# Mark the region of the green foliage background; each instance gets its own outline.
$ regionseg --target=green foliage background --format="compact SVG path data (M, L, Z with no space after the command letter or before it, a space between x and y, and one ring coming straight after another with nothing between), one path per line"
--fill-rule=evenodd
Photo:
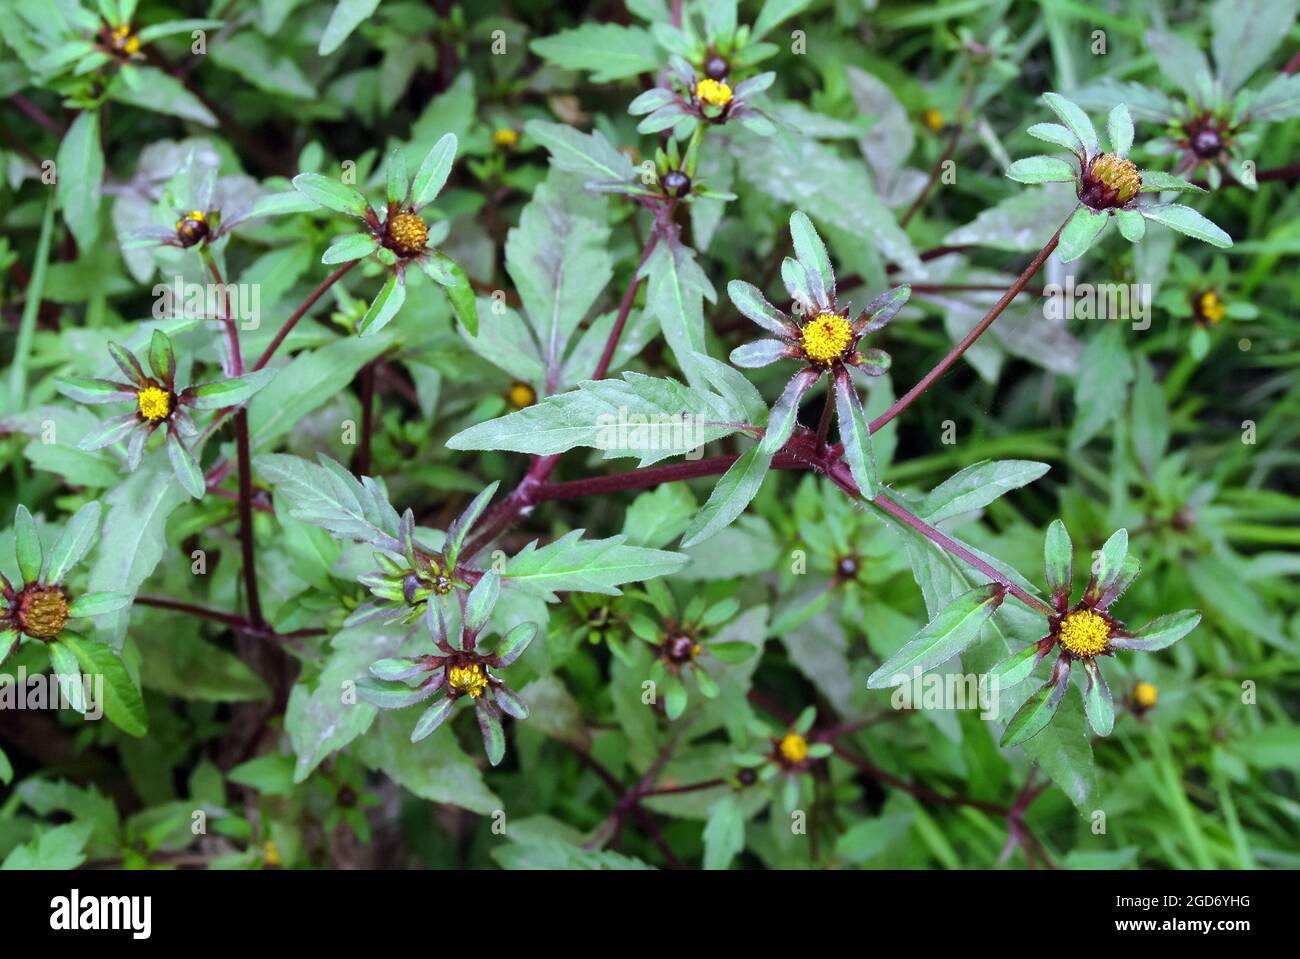
M1037 151L1025 128L1052 119L1037 94L1062 90L1097 115L1119 83L1137 123L1141 165L1172 172L1177 159L1144 146L1172 131L1150 119L1161 100L1195 102L1211 71L1273 99L1251 119L1248 96L1219 106L1244 121L1234 162L1284 172L1300 151L1300 86L1284 71L1300 46L1291 0L1203 3L744 1L737 20L755 27L737 74L776 73L757 101L776 132L719 125L703 142L696 179L716 192L679 207L680 243L653 253L613 360L611 380L583 390L655 223L628 195L584 188L602 169L632 185L664 136L639 133L628 103L656 83L674 43L666 0L563 6L539 2L141 2L133 30L195 18L123 62L78 47L76 5L0 0L0 408L0 514L30 508L47 550L83 503L103 503L102 534L69 588L137 594L134 606L88 620L82 669L106 675L106 722L48 710L0 713L0 859L6 867L537 867L1300 867L1300 617L1296 605L1300 407L1296 172L1185 199L1232 235L1226 252L1154 226L1133 246L1110 231L1078 262L1050 264L951 371L873 438L879 478L919 515L1042 590L1043 532L1059 516L1074 536L1076 569L1121 526L1144 570L1115 612L1133 626L1187 606L1203 610L1201 626L1171 649L1106 661L1117 713L1114 734L1096 740L1073 688L1052 727L1021 747L998 748L1001 727L1032 686L1009 689L994 723L969 710L899 710L866 679L978 576L805 470L773 471L740 519L693 547L679 546L717 478L537 505L496 544L509 559L493 626L538 623L539 636L504 676L530 706L529 719L508 722L505 761L489 766L467 709L418 744L408 740L419 710L383 711L339 696L377 660L429 651L424 623L343 625L369 594L356 578L376 568L364 528L389 530L387 506L360 505L346 530L333 509L364 488L317 465L318 453L382 481L375 489L432 544L488 483L516 487L550 417L506 421L512 382L573 395L573 421L628 403L663 409L702 398L759 423L793 367L752 372L764 404L690 352L721 359L753 333L724 292L737 277L788 303L776 279L792 209L805 211L827 242L844 297L859 307L891 285L912 283L911 304L871 344L888 347L894 367L866 391L866 417L879 415L978 321L1075 203L1068 187L1020 185L1003 175L1012 159ZM145 354L154 328L172 337L184 384L222 378L219 328L155 314L160 283L208 281L196 251L132 245L132 230L183 215L188 157L219 166L218 195L281 197L279 215L246 222L214 246L227 279L258 289L261 325L241 332L245 357L257 357L330 269L320 255L356 222L296 201L294 175L345 173L376 204L394 150L412 171L446 133L460 144L448 184L430 210L440 246L477 285L477 334L423 272L407 271L405 303L378 333L355 333L391 268L371 257L330 288L281 346L273 380L249 402L260 600L275 636L230 628L247 613L233 470L191 499L158 445L128 474L117 450L78 448L101 412L58 393L56 377L108 375L110 340ZM689 679L681 717L642 702L657 637L693 622L716 697ZM1087 312L1052 316L1040 286L1072 282L1149 284L1149 329ZM962 657L960 672L981 672L1045 631L1041 618L997 614ZM824 746L806 767L749 785L746 774L793 727ZM553 479L572 480L642 467L656 457L606 458L575 440ZM237 456L227 419L199 452L204 469ZM41 644L25 639L2 669L47 670ZM730 4L685 4L706 30L726 29ZM1210 290L1227 306L1221 321L1199 324L1194 305ZM538 354L554 316L569 337L565 356ZM913 216L906 211L943 159L955 164ZM707 455L746 450L742 434L718 428ZM9 530L0 534L0 570L20 584ZM139 599L170 599L229 616L195 616ZM1158 687L1154 709L1134 708L1137 682ZM825 400L818 386L801 416L813 428ZM118 23L110 1L80 13ZM205 31L206 52L191 53L191 28Z

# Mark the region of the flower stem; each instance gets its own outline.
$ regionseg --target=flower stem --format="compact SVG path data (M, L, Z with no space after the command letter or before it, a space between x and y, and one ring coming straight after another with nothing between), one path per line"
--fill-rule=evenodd
M618 315L608 337L592 377L595 380L603 379L607 373L616 348L624 329L639 286L639 274L656 246L659 234L657 229L652 229L636 267L631 280L620 303Z
M941 360L905 394L894 402L887 410L869 424L870 433L876 432L907 408L956 362L977 340L1023 290L1029 281L1039 270L1057 247L1065 222L1056 232L1015 281L989 310L977 325Z
M299 321L325 292L360 261L354 260L343 264L326 277L304 300L289 318L264 351L253 367L254 371L262 369L267 364L281 344Z
M945 165L951 158L957 147L965 127L966 116L969 111L974 88L974 73L968 69L966 73L965 84L962 100L945 148L933 167L927 181L918 195L898 222L899 228L905 228L912 218L920 209L940 179Z

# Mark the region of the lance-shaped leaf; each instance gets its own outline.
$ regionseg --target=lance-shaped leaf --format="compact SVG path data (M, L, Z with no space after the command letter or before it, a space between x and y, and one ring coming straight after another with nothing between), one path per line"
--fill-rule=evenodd
M191 387L183 391L183 396L189 399L188 405L197 410L212 410L241 405L262 389L275 377L278 370L267 368L227 379Z
M255 458L256 471L275 486L277 494L285 499L292 517L327 530L338 539L362 540L399 556L403 553L399 537L400 517L389 502L386 488L381 481L368 477L357 478L344 467L321 453L318 466L299 457L281 454L267 454Z
M757 493L771 465L772 456L762 453L756 445L740 456L719 480L709 498L682 535L682 548L688 548L709 538L727 527L743 512Z
M490 763L494 766L499 764L504 757L505 751L505 742L504 733L497 709L484 699L478 699L475 710L487 755Z
M345 236L332 243L322 256L321 260L322 264L335 264L358 260L374 252L379 246L378 242L368 234L357 233Z
M583 530L573 530L539 550L535 540L509 560L502 574L504 585L519 587L550 602L556 601L555 592L576 590L621 596L620 584L638 582L679 571L689 560L684 554L624 545L625 536L620 535L598 540L582 540Z
M801 211L796 211L790 216L789 226L796 257L804 267L812 283L822 291L822 296L816 297L819 301L824 300L826 294L833 294L835 287L835 278L832 265L825 244L808 217Z
M959 471L939 485L927 496L918 510L918 515L931 524L982 508L1012 489L1023 487L1044 475L1050 468L1047 464L1028 460L1001 460L976 463Z
M359 325L359 332L364 335L376 333L394 318L404 303L406 292L405 284L399 281L397 274L393 273L367 309Z
M855 327L859 326L861 334L869 334L877 331L885 326L899 313L910 297L912 290L911 285L903 284L881 294L868 303L855 323ZM884 351L868 350L864 354L882 353ZM879 364L879 360L873 357L871 361ZM889 362L885 361L884 366L888 368Z
M445 696L430 706L420 717L413 728L410 738L412 744L421 741L437 729L450 715L455 705L455 700L450 696Z
M80 595L69 605L69 617L74 618L94 617L118 610L131 603L134 597L134 593L121 591L98 591Z
M499 486L499 481L494 481L474 498L469 505L448 527L443 552L448 566L454 569L459 558L461 548L468 533L486 508Z
M422 269L430 278L443 287L457 317L470 336L477 336L479 327L479 319L475 294L471 283L466 273L455 261L441 252L431 250L421 262Z
M65 632L59 643L71 650L84 673L91 676L103 677L103 711L110 721L129 735L136 737L144 736L148 730L148 716L141 692L121 656L108 645Z
M783 313L770 303L758 288L749 283L739 280L732 280L727 287L728 295L739 312L764 329L781 336L789 336L790 332L788 323Z
M15 551L20 573L25 583L36 583L40 578L44 560L43 552L35 522L25 505L19 504L15 512Z
M61 377L55 381L60 393L78 402L92 404L102 404L120 402L136 402L136 389L109 380L97 379L67 378Z
M1070 670L1069 660L1063 657L1057 661L1050 679L1023 704L1009 722L1001 740L1001 746L1008 747L1024 742L1041 732L1051 721L1068 689Z
M519 695L504 685L493 686L493 699L504 713L518 720L526 720L529 715L529 707Z
M1006 176L1018 182L1031 184L1049 182L1068 182L1074 180L1077 174L1073 165L1057 157L1039 155L1016 160L1007 168Z
M767 366L790 355L791 351L789 343L782 340L765 338L740 345L733 350L729 357L731 363L741 368L759 368Z
M429 667L423 659L403 658L386 658L375 662L370 665L369 670L372 675L381 680L396 682L412 678L428 671Z
M3 663L9 654L17 645L22 636L17 629L11 628L0 630L0 663Z
M1065 126L1052 123L1036 123L1026 129L1027 134L1036 138L1062 147L1073 152L1077 152L1079 145L1077 137Z
M1089 156L1099 153L1099 142L1095 128L1085 112L1077 105L1058 94L1050 92L1043 94L1043 99L1082 144Z
M493 655L499 663L501 668L509 667L521 656L531 643L537 633L537 626L533 623L521 623L514 627L504 636Z
M844 456L862 497L870 499L877 494L877 471L870 436L870 431L856 390L846 369L839 367L834 378L835 402L840 434L844 447Z
M352 187L325 176L313 173L302 173L292 179L294 187L318 205L325 208L364 219L368 205L363 195Z
M1134 136L1134 125L1127 106L1121 103L1112 108L1108 116L1107 126L1109 139L1112 151L1122 157L1126 157L1132 145Z
M487 622L500 594L501 582L500 574L493 570L488 570L479 580L469 592L466 602L464 617L464 627L467 632L477 633Z
M1144 170L1141 174L1140 192L1154 192L1171 191L1205 193L1205 189L1180 177L1162 171L1150 170Z
M1221 248L1230 248L1233 244L1231 237L1219 227L1195 210L1178 204L1161 204L1152 206L1140 207L1139 211L1145 218L1162 224L1194 238Z
M56 675L60 690L71 708L80 713L86 713L85 691L78 660L74 651L62 642L55 641L48 644L47 648L51 664Z
M1045 538L1044 551L1046 582L1059 611L1064 611L1071 588L1073 572L1073 545L1066 527L1060 519L1056 519L1048 527Z
M868 679L868 687L879 689L911 681L914 670L918 674L959 654L978 638L981 628L1001 603L1005 595L1003 587L995 583L977 587L959 595L940 611L917 635L873 673Z
M1125 564L1128 548L1128 534L1126 528L1121 528L1111 535L1101 549L1095 555L1091 569L1091 577L1086 593L1086 598L1090 603L1099 604L1104 593L1116 586L1125 574Z
M391 153L386 163L386 199L391 204L400 204L405 201L409 185L405 157L402 151L399 147Z
M154 330L151 338L148 357L150 367L155 377L166 383L173 382L176 370L176 363L174 353L169 338L160 330Z
M204 475L194 458L175 432L168 430L166 436L166 446L169 460L175 475L182 487L193 499L202 499L206 490Z
M800 403L805 392L821 376L821 370L808 368L799 371L792 377L782 394L772 408L769 414L764 435L757 448L763 456L772 456L782 448L793 433L797 420Z
M1119 210L1115 216L1122 236L1130 242L1136 243L1144 238L1146 228L1145 220L1137 210Z
M1110 689L1095 659L1082 660L1087 679L1084 696L1085 710L1088 721L1094 732L1100 736L1108 736L1112 732L1114 721L1114 708Z
M50 551L49 564L45 580L52 584L59 584L71 569L84 557L96 537L102 508L98 501L92 501L82 506L70 519Z
M1136 631L1130 636L1116 636L1110 641L1111 648L1141 651L1154 651L1166 648L1188 634L1201 621L1201 613L1196 610L1185 610L1161 616Z
M411 185L411 202L416 211L433 201L441 191L450 173L458 145L456 134L448 133L441 137L424 157Z
M1111 217L1106 213L1096 211L1080 206L1061 232L1057 252L1059 259L1063 262L1069 262L1082 256L1095 241Z
M1039 644L1035 643L1001 661L989 673L989 682L996 690L1020 684L1031 675L1034 669L1047 652L1039 649Z
M441 683L429 682L413 687L401 682L382 680L365 677L357 680L356 689L362 699L381 709L397 709L404 708L427 699L440 687Z

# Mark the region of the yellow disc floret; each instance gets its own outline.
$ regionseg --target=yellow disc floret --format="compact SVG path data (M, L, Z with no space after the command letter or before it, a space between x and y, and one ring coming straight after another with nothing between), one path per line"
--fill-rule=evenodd
M825 365L843 356L853 340L852 324L844 317L830 312L822 312L803 326L801 334L802 348L808 359L814 362Z
M413 212L396 213L389 224L388 229L392 249L404 256L415 256L425 249L429 236L429 228L422 218Z
M704 78L697 83L694 94L697 101L715 107L724 107L732 100L733 92L727 83L709 78Z
M1210 324L1218 324L1226 314L1226 306L1215 291L1207 291L1199 297L1199 311L1203 319Z
M17 614L17 624L26 635L41 639L52 639L61 633L69 617L69 605L63 591L56 587L39 587L26 591L18 601Z
M111 33L111 45L114 50L129 55L134 55L139 51L141 43L138 36L132 34L129 25L122 25L113 29Z
M1142 183L1140 171L1131 161L1113 154L1102 154L1094 160L1090 169L1091 177L1105 186L1113 196L1111 202L1104 205L1123 205L1137 195Z
M507 399L511 406L520 409L533 405L536 401L536 392L532 386L520 381L513 382L507 392Z
M1143 709L1149 709L1155 706L1158 694L1157 687L1153 684L1146 682L1138 682L1134 691L1134 697L1138 706Z
M518 133L515 129L508 127L503 127L494 131L493 136L493 141L496 146L505 149L509 149L517 146L520 138Z
M942 129L945 123L945 119L942 113L936 109L931 108L924 111L921 118L923 125L932 131L936 132Z
M449 685L458 692L476 698L482 695L488 684L488 677L482 666L476 662L471 664L451 667L448 676Z
M789 732L780 740L779 749L782 758L791 763L799 763L808 757L808 744L803 736L794 732Z
M1111 631L1110 625L1104 617L1095 611L1087 609L1079 609L1066 614L1059 627L1058 638L1062 646L1073 655L1083 658L1091 658L1105 650L1109 642Z
M137 391L137 402L140 415L149 421L157 421L166 418L171 410L171 398L169 393L165 390L155 386L149 386Z

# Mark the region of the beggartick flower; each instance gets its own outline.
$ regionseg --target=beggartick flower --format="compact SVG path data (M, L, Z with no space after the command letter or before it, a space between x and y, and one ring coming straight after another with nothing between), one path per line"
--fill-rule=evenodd
M295 206L285 203L295 194L264 195L247 176L239 175L219 177L217 166L192 149L162 192L161 210L152 214L155 219L166 219L167 223L143 227L126 232L122 237L121 248L127 250L164 246L186 249L197 248L201 253L240 225L256 218L304 209L305 201Z
M497 147L503 150L511 150L518 146L520 139L519 131L511 127L502 127L495 130L492 135L493 144Z
M932 132L938 132L944 128L946 122L942 112L934 108L929 108L922 112L920 119L923 126L924 126Z
M765 736L768 744L765 752L743 753L735 758L741 772L737 779L740 785L749 785L756 781L775 784L780 790L780 800L786 810L792 810L799 807L802 793L811 780L809 773L813 764L832 755L833 749L829 743L812 741L810 736L816 717L816 707L810 706L803 710L789 727L774 735L760 728L754 731Z
M458 143L455 134L445 134L426 155L413 179L408 180L405 158L400 148L391 153L386 167L386 206L381 210L374 209L357 189L316 173L301 173L293 179L293 186L319 206L364 220L366 233L345 235L326 250L321 261L327 264L341 264L373 255L393 272L360 322L360 333L375 333L395 317L406 297L405 271L412 264L445 289L454 311L471 335L477 334L478 315L473 290L463 270L436 246L448 235L449 223L445 219L431 228L420 212L440 194L450 174Z
M414 513L408 508L400 519L398 537L378 542L381 550L373 555L380 569L360 576L359 581L370 589L376 599L357 608L343 624L348 627L368 622L393 623L412 623L425 613L430 599L441 601L455 590L470 590L470 571L458 566L466 536L500 485L494 482L481 492L448 528L441 553L416 541ZM363 484L374 483L369 477L362 477Z
M1170 277L1165 282L1155 304L1176 317L1191 320L1192 330L1185 340L1189 353L1198 361L1204 359L1216 338L1227 334L1228 328L1235 325L1227 321L1256 320L1260 315L1257 307L1249 301L1247 289L1237 282L1225 258L1217 255L1207 269L1203 262L1183 257L1174 258Z
M170 339L158 329L152 335L148 357L151 376L131 351L114 342L109 342L109 353L129 382L102 379L58 378L58 391L78 402L96 404L127 402L134 404L133 411L107 420L80 440L79 449L92 450L127 441L126 466L132 472L140 462L147 442L156 430L163 427L168 454L175 476L192 497L201 499L205 491L204 475L184 441L199 432L189 411L218 410L243 404L270 381L277 371L266 369L201 385L192 385L178 392L176 384L176 362Z
M1142 713L1155 707L1158 697L1158 691L1156 686L1150 682L1140 681L1134 686L1133 697L1134 707L1137 712Z
M694 133L697 123L718 124L736 122L759 135L769 135L776 130L771 120L750 103L751 98L767 89L775 81L775 72L766 72L732 85L727 76L699 76L693 66L680 56L675 55L670 58L666 84L646 91L633 100L628 109L629 114L646 117L638 124L638 132L646 134L673 128L676 138L685 138Z
M1297 11L1294 3L1267 3L1230 11L1226 17L1211 16L1215 34L1211 48L1212 58L1207 58L1196 43L1170 32L1148 30L1144 39L1166 79L1180 88L1174 96L1138 83L1107 79L1074 94L1083 105L1103 109L1128 101L1137 120L1163 125L1164 135L1146 144L1147 153L1178 157L1174 170L1177 175L1202 174L1213 190L1219 188L1225 175L1252 189L1258 182L1240 165L1246 148L1259 141L1264 126L1300 115L1300 75L1267 70L1268 82L1249 89L1244 84L1262 67L1291 31ZM1248 21L1247 33L1240 32L1242 19Z
M1009 657L992 671L1002 689L1026 680L1037 665L1055 649L1058 653L1048 681L1023 704L1007 725L1001 744L1008 747L1033 737L1050 723L1065 695L1073 667L1078 663L1086 677L1084 700L1088 722L1097 735L1106 736L1113 730L1114 710L1111 692L1099 667L1098 657L1113 656L1117 650L1154 651L1167 648L1191 631L1200 622L1200 611L1185 610L1157 618L1140 629L1130 630L1108 610L1137 577L1140 563L1128 553L1128 534L1124 528L1114 533L1096 555L1087 587L1077 604L1070 605L1073 565L1073 545L1063 523L1057 519L1048 527L1045 543L1046 579L1055 613L1048 617L1049 632L1037 643Z
M517 410L531 406L537 401L537 394L535 388L531 385L522 381L513 381L506 393L506 399L510 406Z
M655 585L646 584L646 596L660 616L658 620L644 613L632 613L628 622L631 632L652 647L656 655L649 677L663 693L664 712L669 720L677 720L685 710L690 696L685 679L692 678L699 693L710 700L720 694L718 683L705 664L711 659L723 664L738 664L754 655L757 648L748 642L721 640L713 632L734 618L741 607L737 600L728 599L709 605L702 595L694 596L679 616L670 588L654 580Z
M131 592L92 592L73 597L65 584L68 575L84 557L98 536L101 507L97 501L82 506L69 520L48 554L44 552L34 520L27 508L20 504L15 511L14 532L15 552L21 583L16 587L0 572L0 663L24 638L46 644L52 667L70 704L80 712L86 712L85 694L76 650L85 640L67 628L68 622L115 611L131 603Z
M770 412L765 433L759 445L759 455L772 456L782 448L795 429L799 405L805 393L826 373L833 381L838 424L851 472L864 496L870 497L875 487L875 468L861 402L849 372L852 367L871 377L885 374L892 362L889 354L879 348L858 349L861 338L884 327L902 309L910 295L910 286L899 286L874 299L852 322L849 318L850 306L837 301L834 274L825 245L806 215L796 210L789 220L796 258L785 258L780 272L793 304L794 318L772 306L755 286L737 279L728 284L728 294L740 312L776 337L738 346L729 357L736 366L751 368L762 367L783 359L794 359L807 365L795 374Z
M1232 247L1232 240L1222 229L1192 208L1175 203L1140 203L1141 194L1169 191L1206 192L1187 181L1167 173L1139 169L1128 157L1135 132L1127 106L1120 104L1110 111L1107 126L1110 151L1104 153L1092 121L1077 105L1056 93L1045 93L1043 99L1065 124L1038 123L1026 130L1032 136L1071 151L1075 163L1042 154L1013 162L1005 175L1022 183L1074 182L1079 205L1061 233L1057 253L1064 263L1081 257L1096 240L1112 217L1117 219L1122 236L1135 243L1145 234L1145 221L1151 220L1218 247Z
M443 604L427 603L425 617L437 652L412 658L396 658L377 661L369 667L373 678L362 679L357 688L364 699L383 709L396 709L422 702L440 692L445 694L425 710L416 723L409 739L417 743L435 731L451 714L457 702L466 698L473 702L488 758L492 765L499 764L506 750L501 718L503 714L522 720L528 717L528 706L492 671L509 667L522 655L536 634L536 624L522 623L509 630L490 654L483 643L487 624L500 592L500 575L494 571L485 572L466 599L463 617L455 616L450 630Z

